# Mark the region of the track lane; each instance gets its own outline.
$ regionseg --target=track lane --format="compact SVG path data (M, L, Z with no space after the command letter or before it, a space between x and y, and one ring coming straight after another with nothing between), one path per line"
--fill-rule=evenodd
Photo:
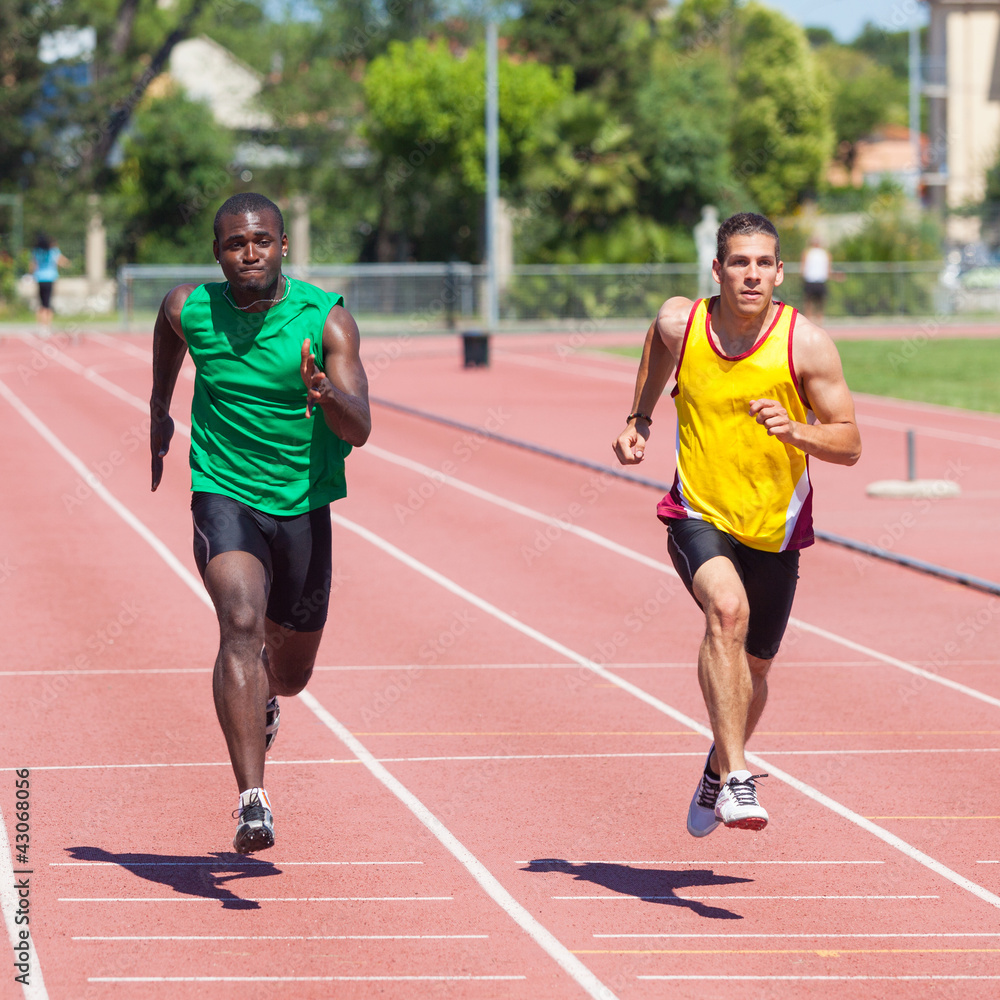
M466 468L472 469L476 469L485 468L484 464L482 464L477 462L475 463L469 463ZM434 509L433 505L431 505L427 507L428 508L424 511L425 515L426 515L430 513L430 511ZM481 514L477 514L473 516L474 519L478 519L482 524L482 516ZM796 655L798 655L801 651L802 647L799 647L796 651ZM375 574L378 578L384 577L384 574ZM539 571L541 571L542 566L546 565L544 563L539 566ZM381 639L381 633L372 632L374 633L372 634L377 634ZM522 466L522 478L525 471ZM491 459L490 466L491 468L492 466L492 461ZM405 591L406 588L400 588ZM376 624L375 628L377 629L378 627ZM317 676L321 676L325 676L321 674ZM684 806L685 803L680 804ZM420 522L424 524L424 521ZM447 516L445 519L448 520ZM694 766L697 767L696 763ZM450 511L449 513L448 511L449 515L450 517ZM384 628L382 630L384 633ZM687 839L685 835L685 840ZM630 570L630 574L631 576L631 572ZM492 459L492 455L491 458Z

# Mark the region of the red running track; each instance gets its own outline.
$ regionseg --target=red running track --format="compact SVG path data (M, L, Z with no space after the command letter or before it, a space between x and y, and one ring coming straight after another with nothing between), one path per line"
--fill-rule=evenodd
M377 406L372 442L349 459L350 497L334 506L335 594L317 671L305 697L287 700L266 783L276 810L277 847L250 860L230 853L235 787L211 702L210 669L218 636L190 557L185 438L179 433L160 492L149 494L143 399L148 395L149 338L88 336L79 342L0 341L5 516L0 523L0 581L7 651L2 677L7 719L0 802L7 838L16 837L15 769L30 770L30 985L22 990L9 963L0 996L66 998L289 997L622 998L833 997L996 997L1000 980L1000 859L995 844L1000 743L996 598L819 543L805 553L794 624L774 668L770 705L752 745L772 823L759 835L721 830L700 842L687 836L683 817L709 741L693 663L700 635L697 610L667 566L654 491ZM866 452L855 470L814 466L819 526L869 542L897 526L896 550L995 579L1000 420L867 398L859 403ZM374 395L605 464L631 398L632 364L595 352L596 336L498 338L489 370L462 371L454 342L404 337L365 343ZM901 475L902 430L917 423L923 476L959 462L963 496L922 506L865 497L867 481ZM660 405L643 475L665 480L673 473L670 407ZM18 933L15 876L4 851L1 896L9 932ZM183 413L191 382L182 378L175 413Z

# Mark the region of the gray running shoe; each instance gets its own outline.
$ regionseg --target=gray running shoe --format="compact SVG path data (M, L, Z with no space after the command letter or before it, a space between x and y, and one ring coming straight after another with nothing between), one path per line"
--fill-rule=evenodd
M715 830L721 821L716 817L715 808L721 786L718 779L713 779L708 773L711 756L715 748L713 742L706 760L704 770L689 807L687 819L687 831L694 837L705 837Z
M266 792L259 788L255 788L246 793L241 793L241 806L234 812L233 816L239 820L233 842L234 851L241 854L253 853L273 846L274 842L273 817Z
M280 724L280 709L276 695L267 702L266 711L265 748L265 753L269 752L275 740Z

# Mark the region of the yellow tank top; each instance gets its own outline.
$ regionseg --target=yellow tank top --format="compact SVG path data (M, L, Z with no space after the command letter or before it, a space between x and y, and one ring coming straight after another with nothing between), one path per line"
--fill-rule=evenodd
M807 454L770 436L748 413L751 400L765 398L781 402L792 420L811 423L815 419L799 389L792 359L792 342L797 311L780 302L772 323L750 350L733 358L723 354L710 335L710 311L717 298L697 300L689 317L676 372L677 384L672 392L677 412L677 467L673 487L658 505L657 514L665 522L675 518L702 518L752 548L774 552L806 547L814 541L811 510L812 494Z

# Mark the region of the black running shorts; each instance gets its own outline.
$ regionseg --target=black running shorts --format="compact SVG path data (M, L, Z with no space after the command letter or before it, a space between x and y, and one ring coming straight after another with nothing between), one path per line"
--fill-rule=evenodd
M50 310L53 290L53 282L38 282L37 285L40 307L46 309Z
M761 659L772 659L778 651L790 614L798 577L799 550L768 552L751 548L706 521L697 519L670 519L668 523L668 552L675 568L688 590L693 596L692 579L699 568L712 557L723 556L731 561L744 585L749 607L749 622L745 648L749 654Z
M321 629L327 618L332 572L332 534L328 504L300 515L280 516L264 513L226 496L194 491L191 504L194 533L194 556L203 579L209 560L223 552L240 551L254 555L264 566L268 587L267 617L277 624L294 631L309 632Z

